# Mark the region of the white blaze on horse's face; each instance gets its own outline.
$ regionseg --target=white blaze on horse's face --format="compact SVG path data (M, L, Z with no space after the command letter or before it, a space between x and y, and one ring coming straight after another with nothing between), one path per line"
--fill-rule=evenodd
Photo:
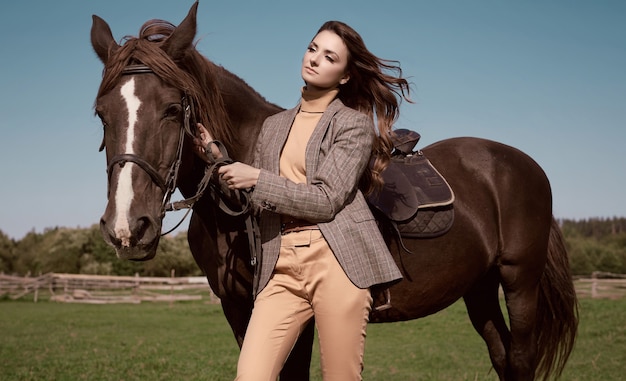
M132 180L132 172L136 165L132 163L126 163L119 173L115 196L115 201L116 209L114 223L114 231L117 238L120 239L123 247L129 247L132 234L129 225L129 214L134 195ZM140 99L135 94L135 81L133 77L121 87L121 95L126 105L128 113L128 125L126 131L125 152L129 154L134 154L135 126L138 119L138 113L141 103Z

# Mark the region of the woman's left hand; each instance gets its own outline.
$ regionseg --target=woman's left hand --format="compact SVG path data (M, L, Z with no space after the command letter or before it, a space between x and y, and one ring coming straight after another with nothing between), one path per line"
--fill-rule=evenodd
M236 162L232 164L221 166L218 171L222 180L226 183L229 189L244 189L253 188L257 183L260 173L260 169L251 166L240 162Z

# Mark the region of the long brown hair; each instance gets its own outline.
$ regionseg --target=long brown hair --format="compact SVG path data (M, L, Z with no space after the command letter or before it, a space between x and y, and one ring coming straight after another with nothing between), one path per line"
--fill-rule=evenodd
M372 150L373 165L365 170L362 186L367 193L380 189L384 183L381 173L388 165L393 147L391 137L393 133L392 128L399 115L399 106L402 99L412 102L409 97L410 90L408 81L402 77L402 71L398 62L379 58L368 50L360 35L351 27L341 21L326 21L317 32L330 31L338 35L346 45L349 53L347 69L351 79L345 84L340 85L340 91L338 96L346 106L353 108L370 116L376 123L378 134L373 143Z

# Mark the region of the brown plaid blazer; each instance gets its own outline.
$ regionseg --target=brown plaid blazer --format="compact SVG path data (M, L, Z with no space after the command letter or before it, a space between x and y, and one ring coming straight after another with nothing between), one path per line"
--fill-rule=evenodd
M279 161L281 152L300 106L266 118L258 139L253 165L262 170L251 198L260 215L260 225L262 244L259 274L256 280L255 295L264 288L271 276L279 255L281 236L281 213L316 223L350 280L359 288L366 288L378 284L395 281L402 277L381 235L374 218L358 186L359 180L369 161L375 131L372 120L364 114L345 106L339 99L335 99L323 114L308 143L306 150L306 162L307 184L298 184L279 176Z

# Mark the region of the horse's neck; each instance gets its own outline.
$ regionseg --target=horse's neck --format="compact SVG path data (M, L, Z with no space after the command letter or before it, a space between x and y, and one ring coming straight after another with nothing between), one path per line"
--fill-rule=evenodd
M235 160L249 162L260 130L265 119L269 116L283 110L278 106L269 102L240 78L229 72L224 69L220 79L221 94L239 147L232 155Z

